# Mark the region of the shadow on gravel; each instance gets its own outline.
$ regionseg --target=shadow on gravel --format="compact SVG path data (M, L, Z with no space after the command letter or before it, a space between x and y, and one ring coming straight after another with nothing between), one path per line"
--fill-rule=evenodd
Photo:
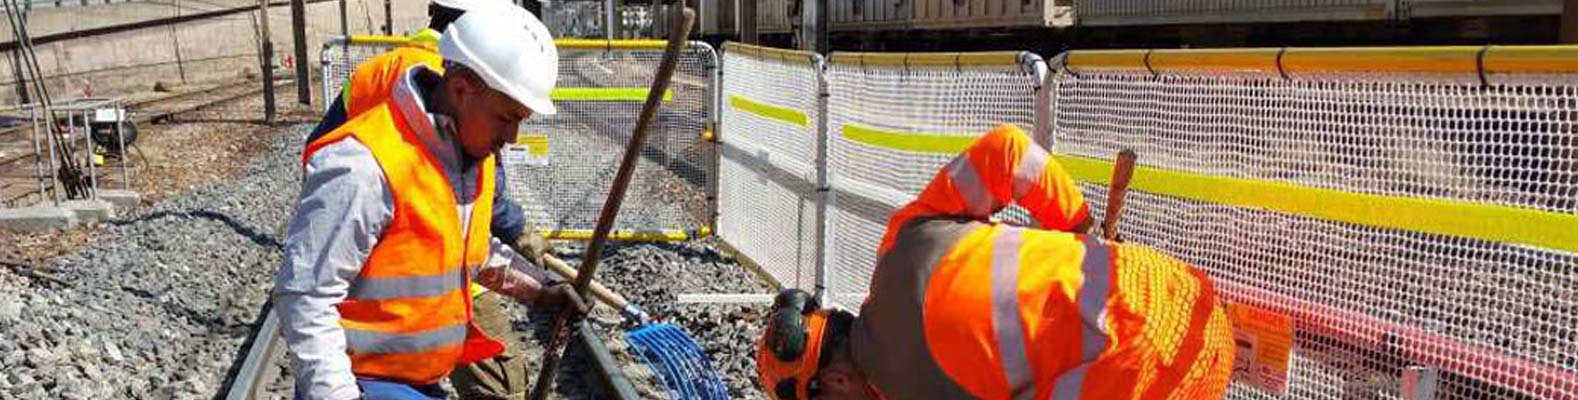
M276 239L258 231L237 221L231 216L216 212L204 210L196 211L162 211L145 214L134 219L109 221L108 225L120 226L133 225L171 217L186 218L199 218L213 220L223 223L257 245L277 249L282 249L284 245Z

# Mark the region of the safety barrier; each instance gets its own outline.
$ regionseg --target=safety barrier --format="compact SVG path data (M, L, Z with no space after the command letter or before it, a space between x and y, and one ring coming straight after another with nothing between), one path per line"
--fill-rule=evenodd
M822 255L821 235L825 184L822 131L822 58L814 53L771 49L727 42L724 46L723 91L720 108L720 123L731 128L717 137L719 157L717 231L738 252L754 262L782 286L809 288L816 286Z
M1131 147L1141 155L1121 227L1127 240L1158 248L1207 270L1239 323L1240 369L1228 398L1578 398L1578 144L1578 47L1479 47L1078 51L1061 54L1047 65L1027 53L903 54L832 54L824 71L810 54L732 45L725 45L719 236L787 287L824 287L832 302L856 308L864 293L888 212L913 196L941 165L979 134L1002 122L1030 128L1082 186L1099 220L1114 152ZM821 103L808 102L817 79L824 79Z
M588 240L607 194L608 186L651 83L665 43L657 40L586 40L564 39L556 41L560 57L558 85L551 96L560 110L556 116L537 116L523 124L517 142L502 152L509 193L521 205L528 222L554 239ZM670 88L653 123L612 239L632 241L667 241L688 240L710 234L715 207L712 193L684 188L712 188L717 156L709 139L716 115L717 52L704 42L691 42L682 53ZM321 54L325 93L338 93L356 64L395 47L423 45L401 37L357 36L327 40Z
M1300 399L1420 395L1427 389L1399 390L1410 367L1437 374L1428 386L1434 398L1501 398L1519 394L1556 399L1578 397L1578 320L1578 138L1572 129L1578 118L1578 57L1574 48L1449 47L1445 48L1168 50L1071 52L1048 84L1055 102L1049 109L1055 152L1095 204L1104 202L1110 155L1124 147L1136 149L1141 161L1128 197L1122 231L1130 239L1172 253L1210 272L1224 298L1293 317L1295 332L1291 361L1266 383ZM1235 386L1230 398L1257 397L1246 386Z

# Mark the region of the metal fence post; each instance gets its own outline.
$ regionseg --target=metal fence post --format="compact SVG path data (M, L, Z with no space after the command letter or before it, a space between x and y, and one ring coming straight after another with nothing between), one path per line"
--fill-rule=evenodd
M827 222L830 205L834 200L834 194L830 189L828 162L829 143L827 127L828 119L827 113L829 94L825 71L825 58L820 54L812 53L810 64L817 78L818 91L817 102L816 163L817 194L818 209L815 233L816 252L815 259L815 294L821 304L829 304L827 291L829 277L827 273L828 255L828 247Z
M1018 59L1026 65L1035 80L1035 128L1030 133L1030 138L1046 149L1053 147L1053 86L1051 70L1041 56L1027 51L1025 56ZM1054 62L1061 59L1054 57Z
M1033 135L1033 139L1045 148L1050 149L1053 145L1053 110L1055 106L1054 69L1060 70L1064 67L1067 52L1055 55L1049 61L1043 61L1037 54L1034 66L1035 79L1037 83L1034 117L1035 125Z

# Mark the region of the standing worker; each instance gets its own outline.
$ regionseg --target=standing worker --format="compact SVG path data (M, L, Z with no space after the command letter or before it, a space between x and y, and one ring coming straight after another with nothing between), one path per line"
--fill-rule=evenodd
M481 7L511 7L505 0L432 0L428 7L429 26L409 36L409 43L359 63L307 140L308 144L344 124L349 116L354 117L388 100L391 90L412 66L420 65L440 74L444 72L443 59L437 52L440 33L469 10ZM473 283L470 291L473 297L474 317L483 331L503 342L506 349L499 356L457 368L451 376L455 388L462 397L469 399L507 399L523 397L526 391L525 360L519 351L524 344L514 335L510 317L503 298ZM504 173L501 162L495 164L494 208L491 233L536 265L542 265L544 256L552 251L551 245L533 228L528 228L520 207L509 197Z
M570 307L581 317L589 307L567 283L548 283L546 272L533 266L490 235L495 185L494 153L514 137L521 121L535 114L551 115L556 111L548 96L557 77L557 53L547 28L523 10L508 5L475 9L449 25L438 47L449 72L443 75L425 65L414 65L402 72L385 100L311 142L305 150L302 194L288 232L283 262L273 292L295 373L297 398L321 399L427 399L447 396L437 382L458 367L499 355L505 346L478 328L467 287L473 280L512 300L547 308Z
M844 310L819 307L813 295L791 288L777 296L756 360L765 391L775 399L1198 399L1222 397L1228 383L1233 355L1229 324L1214 297L1210 281L1202 272L1160 252L1141 246L1107 242L1079 232L1088 226L1089 214L1079 191L1056 162L1018 129L1007 125L989 132L937 174L916 200L898 211L890 221L870 288L859 317ZM1021 228L986 221L1012 199L1028 209L1044 229Z

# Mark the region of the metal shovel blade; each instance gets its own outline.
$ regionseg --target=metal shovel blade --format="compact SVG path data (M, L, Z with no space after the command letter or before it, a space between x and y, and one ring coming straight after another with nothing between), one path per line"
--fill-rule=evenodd
M673 399L728 399L727 387L723 382L719 373L712 365L710 359L697 342L684 331L675 325L654 323L642 326L626 333L626 340L635 356L653 370L662 381Z

